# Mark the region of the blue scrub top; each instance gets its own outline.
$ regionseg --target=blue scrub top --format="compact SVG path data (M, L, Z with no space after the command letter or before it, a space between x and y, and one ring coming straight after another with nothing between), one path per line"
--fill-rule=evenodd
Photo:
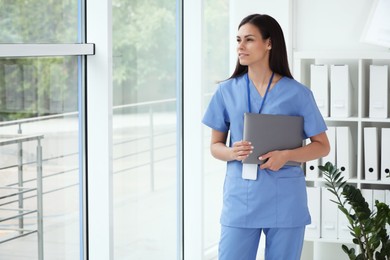
M276 172L266 169L262 170L258 168L258 175L257 180L250 180L242 179L242 161L228 161L223 196L223 207L221 215L221 224L228 226L249 228L295 227L310 224L311 220L307 205L307 199L305 177L302 168L297 166L285 166ZM213 129L226 133L230 131L229 146L243 139L243 131L244 113L248 111L248 101L245 75L230 79L220 83L209 104L202 121L206 125ZM262 109L262 114L274 114L300 116L304 117L304 134L306 138L325 132L327 128L322 116L316 104L311 90L295 80L287 77L282 77L269 92ZM259 111L262 98L250 80L250 103L252 111Z

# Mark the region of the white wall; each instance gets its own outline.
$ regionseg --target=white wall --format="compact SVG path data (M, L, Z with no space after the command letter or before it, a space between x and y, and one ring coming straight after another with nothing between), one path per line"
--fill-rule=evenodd
M359 42L369 14L374 1L371 0L296 0L293 13L294 27L294 49L298 51L327 50L366 50L386 50L385 48L365 43Z

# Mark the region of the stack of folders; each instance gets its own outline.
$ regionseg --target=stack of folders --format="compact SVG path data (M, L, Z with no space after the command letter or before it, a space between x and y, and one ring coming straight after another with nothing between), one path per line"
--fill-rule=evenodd
M389 107L388 103L389 99L388 80L388 65L370 65L370 70L369 107L369 118L387 118L389 115Z
M390 163L389 159L390 157L390 128L382 128L380 132L377 127L365 127L364 130L364 176L366 180L386 180L386 179L390 172ZM388 180L390 181L390 177Z
M306 179L311 180L321 177L319 171L318 166L319 164L324 165L328 162L330 162L338 167L341 171L344 179L349 179L356 175L353 161L354 155L353 143L350 128L346 126L342 126L338 127L328 127L327 135L330 143L330 151L328 155L324 157L319 159L306 162Z
M349 228L348 229L349 223L345 215L337 208L337 204L336 204L330 200L335 200L335 196L324 187L307 187L308 201L308 205L312 221L311 224L306 226L305 239L317 239L321 238L333 240L351 241L352 237ZM390 200L390 190L382 190L362 189L361 191L371 210L375 211L376 209L374 205L376 200L387 203L389 206ZM345 207L350 211L350 206L346 202Z
M350 117L352 114L352 85L350 80L349 69L349 65L330 65L330 88L329 85L329 78L328 65L321 64L323 65L312 64L310 72L310 87L320 111L324 117Z

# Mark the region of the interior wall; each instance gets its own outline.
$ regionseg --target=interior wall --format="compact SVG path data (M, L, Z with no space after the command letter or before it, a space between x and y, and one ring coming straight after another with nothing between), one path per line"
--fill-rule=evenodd
M375 1L373 0L315 0L294 0L293 16L294 38L293 48L297 51L319 51L323 50L330 51L334 50L341 51L345 50L350 51L362 50L369 51L375 50L380 51L386 50L386 48L377 46L370 44L361 42L360 40L363 30L372 7Z

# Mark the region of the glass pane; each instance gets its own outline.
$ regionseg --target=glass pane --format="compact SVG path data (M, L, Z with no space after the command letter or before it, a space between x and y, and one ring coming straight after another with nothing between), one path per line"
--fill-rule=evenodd
M176 259L177 231L177 200L176 143L177 139L176 128L176 78L178 73L176 69L176 0L113 0L113 60L114 64L113 73L114 85L113 102L115 107L113 112L114 144L113 151L114 187L114 257L119 260L128 259L147 260L151 259L168 260Z
M38 259L39 247L43 248L44 259L66 259L73 260L79 258L80 228L79 200L79 150L78 93L79 57L0 59L0 221L0 259L14 260L19 259ZM39 230L38 214L43 215L43 236L34 233L27 235L29 231ZM42 165L42 179L39 175L40 161ZM19 214L27 214L20 218L15 218ZM40 147L42 155L40 159L38 147ZM43 189L38 188L41 179ZM42 199L42 212L39 206ZM22 193L27 188L32 190Z
M58 0L54 1L40 0L29 1L23 0L0 0L0 43L74 43L78 42L78 32L79 22L78 20L79 4L77 0Z
M202 89L204 94L203 101L204 106L207 106L211 97L214 92L218 82L228 78L229 74L229 0L204 0L203 3L204 8L203 13L204 24L203 29L203 68L204 82ZM203 156L204 162L203 169L203 191L204 205L203 218L204 228L203 232L204 236L204 260L212 259L216 259L220 232L220 225L219 220L222 207L222 192L225 173L225 163L216 159L211 156L209 148L211 131L208 127L204 126L203 137L204 151Z

